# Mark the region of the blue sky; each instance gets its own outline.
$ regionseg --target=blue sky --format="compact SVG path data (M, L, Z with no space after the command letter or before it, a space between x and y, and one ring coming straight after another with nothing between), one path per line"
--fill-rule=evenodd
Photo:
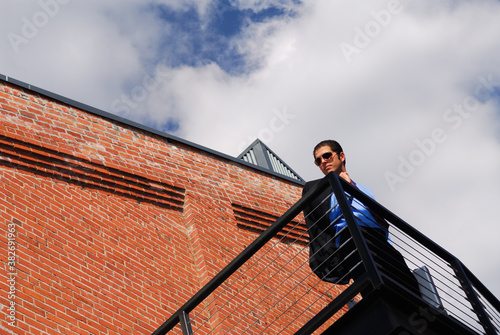
M286 11L283 7L271 4L261 9L242 9L232 5L229 0L223 0L212 3L209 9L213 14L208 19L201 16L195 5L178 10L164 4L153 4L146 9L151 11L162 21L166 28L161 42L157 61L164 62L167 66L176 67L184 65L196 67L211 63L215 63L224 71L232 75L241 75L252 71L253 67L245 61L245 56L236 46L231 43L233 38L238 38L246 26L271 20L284 20L292 18L296 13L293 8ZM171 50L176 47L179 52L169 53L170 57L162 59L161 55L164 50ZM188 38L182 40L183 46L177 48L179 35L184 35ZM300 8L300 2L296 1L295 5Z
M294 19L300 10L302 3L296 0L290 1L290 6L285 6L287 1L271 2L267 5L259 7L242 8L232 3L228 0L210 2L203 13L199 10L199 6L193 2L180 7L160 2L147 3L139 8L140 12L148 13L143 16L154 18L158 30L157 43L151 48L153 51L144 55L143 64L149 76L154 76L154 69L161 65L174 69L184 67L198 68L211 64L215 64L229 76L246 76L259 69L260 64L246 59L245 51L240 50L235 42L242 38L245 28L252 25L275 21L285 22ZM142 118L141 123L145 124L169 133L174 133L180 129L180 122L178 117L169 117L160 124L155 120L147 117ZM137 77L123 83L123 89L130 90L137 85ZM118 15L111 10L109 16L118 20Z
M311 150L317 142L326 138L337 139L342 143L349 161L348 170L353 179L371 188L380 202L462 260L496 295L500 297L500 262L483 256L500 254L498 215L495 210L500 202L500 117L499 109L500 55L500 2L496 0L392 1L367 0L351 1L319 0L191 0L23 1L0 1L1 39L0 73L230 155L236 156L258 137L306 180L321 178L321 173L312 162ZM477 237L471 240L471 230Z

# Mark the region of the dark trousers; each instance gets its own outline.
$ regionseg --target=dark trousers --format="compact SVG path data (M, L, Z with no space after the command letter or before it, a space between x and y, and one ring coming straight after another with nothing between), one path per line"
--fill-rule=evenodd
M360 227L371 254L377 267L381 272L395 281L385 280L384 284L390 287L401 285L420 297L420 293L417 280L407 266L403 257L387 240L384 229ZM356 247L352 239L340 248L342 268L346 271L351 271L348 276L355 280L367 271L360 263L356 268L352 269L361 259L358 250L351 254L353 255L348 256ZM341 244L349 239L349 233L345 233L346 236L341 236ZM373 289L370 287L360 292L364 296Z

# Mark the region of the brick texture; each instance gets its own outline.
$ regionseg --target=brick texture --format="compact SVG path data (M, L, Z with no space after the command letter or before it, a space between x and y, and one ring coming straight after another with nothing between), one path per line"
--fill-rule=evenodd
M258 236L264 221L270 223L300 198L301 186L187 145L65 104L12 84L0 81L0 240L2 266L0 272L1 334L150 334ZM225 296L244 284L236 284L235 288L222 287L217 296L207 300L193 321L198 333L230 329L231 334L260 329L273 323L273 313L259 319L260 307L252 312L257 296L244 303L235 299L214 313L214 306L222 306ZM278 243L244 275L249 277L278 269L279 276L285 277L298 268L296 276L306 277L310 272L305 251L293 260L287 259L308 241L303 239L297 244ZM309 279L296 288L280 287L279 278L268 281L259 298L278 301L283 289L294 291L277 304L277 308L301 296L295 310L283 321L275 322L266 333L278 333L286 321L298 317L304 324L314 311L298 316L313 300L322 299L319 293L328 289L321 286L308 291ZM9 323L9 266L8 249L15 242L15 326ZM9 227L15 231L9 240ZM237 311L230 311L232 306L237 306Z

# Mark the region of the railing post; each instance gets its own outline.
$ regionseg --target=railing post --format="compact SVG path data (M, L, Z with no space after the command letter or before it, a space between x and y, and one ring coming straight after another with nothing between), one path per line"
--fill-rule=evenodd
M371 254L358 226L350 205L348 202L340 181L340 177L332 171L327 176L334 193L337 199L338 204L345 219L350 233L351 233L353 240L360 254L361 259L370 278L373 288L377 287L382 284L382 279L379 271L376 266Z
M464 270L460 261L455 258L450 263L463 289L466 294L468 299L472 306L472 307L485 331L489 335L496 335L497 333L481 303L474 291L474 290Z
M335 314L339 310L356 296L358 293L360 291L369 284L368 274L365 273L355 282L342 292L332 301L316 315L297 331L294 335L310 335L315 331Z
M191 320L190 322L189 314L184 311L182 311L179 315L180 322L183 335L192 335L193 333L191 325Z

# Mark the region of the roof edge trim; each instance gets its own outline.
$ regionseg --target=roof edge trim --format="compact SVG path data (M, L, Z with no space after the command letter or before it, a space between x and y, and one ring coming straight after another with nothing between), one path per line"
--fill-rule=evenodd
M177 142L194 148L233 162L250 168L299 185L304 185L305 182L297 180L275 172L244 161L236 157L231 156L192 142L141 124L91 106L63 96L29 84L0 73L0 80L27 89L36 93L66 104L92 114L112 120L163 137L169 140Z

